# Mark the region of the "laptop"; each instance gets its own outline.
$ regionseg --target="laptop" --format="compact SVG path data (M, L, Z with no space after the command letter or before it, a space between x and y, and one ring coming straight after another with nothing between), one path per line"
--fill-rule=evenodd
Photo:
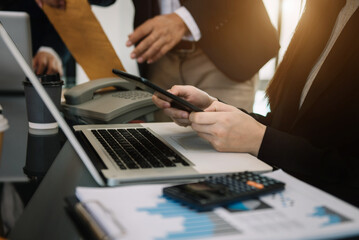
M5 29L0 25L0 37L6 40L7 45L40 96L56 120L71 144L97 183L101 186L115 186L123 184L177 181L200 178L210 175L246 171L263 172L273 170L269 165L248 154L238 153L220 153L213 149L210 144L198 137L196 133L189 128L184 128L172 123L115 124L103 125L82 125L74 126L76 137L61 115L59 111L51 100L31 69L6 33Z
M18 48L25 59L27 64L31 65L32 59L32 49L31 34L30 19L28 13L22 12L0 11L0 20L10 36L15 43ZM8 49L2 39L0 39L0 84L0 92L23 92L23 82L25 79L25 75Z

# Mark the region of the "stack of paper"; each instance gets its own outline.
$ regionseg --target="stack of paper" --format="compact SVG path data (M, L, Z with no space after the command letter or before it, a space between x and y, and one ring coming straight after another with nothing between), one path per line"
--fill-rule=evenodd
M148 185L112 188L77 188L76 195L110 239L195 239L200 238L219 239L295 239L332 238L354 235L359 235L359 209L302 182L281 171L265 174L286 183L286 189L281 192L264 196L259 199L240 202L231 205L226 208L219 208L212 212L205 212L199 213L189 209L177 203L162 197L162 188L167 185Z

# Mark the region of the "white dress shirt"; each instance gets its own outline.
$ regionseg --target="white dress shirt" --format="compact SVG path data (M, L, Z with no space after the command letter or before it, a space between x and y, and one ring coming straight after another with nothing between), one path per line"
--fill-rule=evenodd
M338 38L340 34L351 17L358 8L359 6L359 0L347 0L346 4L340 12L338 16L334 27L326 46L323 51L316 64L311 71L309 75L305 85L302 92L300 102L299 108L301 107L306 97L313 82L321 68L330 51Z

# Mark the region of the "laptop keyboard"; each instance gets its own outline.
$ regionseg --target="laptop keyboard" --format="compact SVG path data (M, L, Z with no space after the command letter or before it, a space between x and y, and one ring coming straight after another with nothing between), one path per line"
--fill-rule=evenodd
M122 170L130 169L175 167L179 165L185 166L189 166L189 163L160 140L145 128L134 128L132 129L107 129L91 130L94 135L99 141L113 159Z

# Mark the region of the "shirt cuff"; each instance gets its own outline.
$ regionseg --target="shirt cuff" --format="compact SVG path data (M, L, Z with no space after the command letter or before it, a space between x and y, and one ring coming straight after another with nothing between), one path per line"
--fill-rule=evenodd
M200 30L191 14L186 8L182 6L183 7L178 8L175 12L184 22L188 28L191 34L192 35L186 36L185 35L186 40L199 41L201 37L201 33Z
M52 54L56 59L56 60L62 64L62 63L61 59L57 53L53 48L44 46L41 46L38 50L37 52L46 52Z

